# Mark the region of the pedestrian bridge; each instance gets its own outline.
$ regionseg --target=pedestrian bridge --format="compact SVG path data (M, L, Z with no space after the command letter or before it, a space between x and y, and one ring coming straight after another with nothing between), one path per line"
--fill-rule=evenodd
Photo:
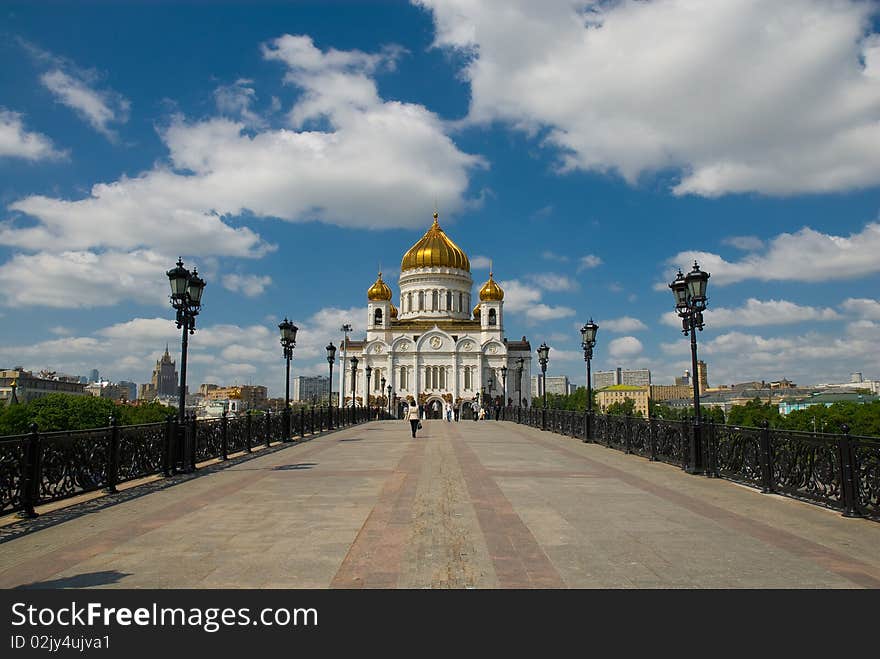
M37 507L36 519L0 518L0 587L261 588L850 588L880 587L880 524L867 519L847 519L837 511L724 480L689 475L679 467L509 421L426 421L414 440L405 421L375 421L314 434L311 440L274 444L203 463L196 473L133 480L111 494L94 492Z

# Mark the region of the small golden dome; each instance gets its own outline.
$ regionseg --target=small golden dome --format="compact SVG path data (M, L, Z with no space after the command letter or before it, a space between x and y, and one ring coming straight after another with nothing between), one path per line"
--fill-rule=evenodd
M433 216L434 220L432 225L422 238L404 255L401 265L401 271L409 270L424 267L445 267L454 268L470 272L470 264L467 255L441 229L438 222L439 215L436 211Z
M475 320L480 318L480 306L478 303L474 308L472 313Z
M392 299L393 295L390 288L382 279L382 273L379 271L377 281L368 289L367 293L369 301L388 301Z
M503 300L504 294L503 289L494 281L492 272L490 271L489 279L480 290L479 297L481 301L499 301Z
M398 309L392 304L391 303L390 315L391 319L397 319L398 315Z

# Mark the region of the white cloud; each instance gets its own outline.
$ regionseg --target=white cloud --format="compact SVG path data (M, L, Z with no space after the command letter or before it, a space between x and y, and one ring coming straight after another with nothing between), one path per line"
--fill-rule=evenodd
M579 289L579 283L566 275L552 273L538 273L529 275L529 279L545 290L558 292L567 291L574 291Z
M806 192L828 192L875 185L880 181L880 122L876 121L880 92L880 37L870 31L876 4L856 1L680 0L593 2L582 0L412 0L433 12L437 46L459 49L468 59L462 75L471 83L470 122L503 120L559 149L561 168L618 172L631 183L644 173L673 168L682 172L675 193L711 196L748 191L782 195Z
M597 267L602 264L602 259L595 255L590 254L580 258L578 263L578 267L577 271L580 272L586 269L589 269Z
M597 324L601 330L607 330L613 332L618 332L623 333L627 332L642 331L647 329L646 325L639 319L627 316L618 318L599 321Z
M394 49L378 54L316 49L309 38L286 35L264 46L264 56L287 64L286 80L302 89L302 94L290 113L295 129L278 129L246 134L244 123L214 117L193 123L177 115L159 134L169 152L169 160L140 175L94 186L87 198L68 200L35 195L11 203L10 209L29 217L0 224L0 244L30 251L52 253L55 261L62 249L87 252L148 250L175 256L183 234L197 257L222 256L259 257L275 248L246 226L230 226L226 218L247 214L296 222L318 220L337 225L367 228L425 226L430 214L424 211L433 200L453 215L465 206L469 170L485 165L481 158L461 152L447 135L445 122L421 105L381 100L370 72L393 61ZM28 280L19 281L21 302L28 300ZM68 299L69 307L94 303Z
M706 325L718 329L734 326L744 326L749 327L790 324L808 321L827 321L840 319L840 314L831 308L800 305L786 300L776 300L772 299L764 301L753 298L749 298L744 305L738 308L710 308L703 312ZM664 325L681 328L681 318L673 311L660 317Z
M543 303L539 303L529 307L525 312L528 319L532 321L541 321L554 320L574 316L576 312L574 309L564 306L551 306Z
M567 262L570 260L568 256L558 254L548 250L541 253L541 257L546 260L550 260L562 262Z
M624 358L633 357L639 354L643 351L643 344L636 337L630 336L625 336L611 340L608 345L608 354L613 358Z
M764 242L758 237L748 235L750 236L731 236L723 239L721 243L729 245L744 251L756 251L764 247Z
M127 122L130 106L129 101L117 93L111 91L94 89L91 85L93 81L83 77L76 71L64 71L60 68L55 68L41 75L41 82L55 97L57 101L69 107L96 130L111 140L116 140L116 132L110 128L110 124Z
M214 90L214 97L218 111L228 116L239 119L247 126L257 128L264 128L266 123L265 119L252 110L252 105L257 99L256 92L252 85L253 81L246 79L240 79L229 85L221 85ZM273 102L273 107L277 111L281 107L278 99L273 97L273 101L279 103L277 107Z
M57 254L46 252L31 255L17 254L0 266L0 295L6 304L13 307L42 306L61 308L77 308L114 305L124 301L135 301L147 304L160 304L167 301L168 285L165 273L173 264L173 260L148 250L137 250L130 253L112 251L99 254L86 251L65 251ZM108 273L113 273L109 280Z
M475 255L474 257L469 258L472 269L487 270L491 268L492 262L490 258L486 256L479 255Z
M66 157L66 153L57 151L50 138L42 134L34 132L28 132L24 127L21 114L0 108L0 157L17 157L33 161L44 160L61 159Z
M49 328L49 332L58 336L67 336L73 333L73 330L68 327L59 325L55 326Z
M498 282L504 291L504 308L506 312L524 314L529 321L534 322L550 320L568 317L575 315L575 310L565 306L551 306L542 302L543 295L541 290L537 287L522 283L518 280L507 280Z
M873 222L866 225L861 232L843 236L822 233L806 227L795 233L782 233L771 240L765 252L749 254L739 261L728 261L715 253L696 251L683 251L666 261L672 267L688 265L695 260L699 262L701 268L711 274L710 284L726 285L750 279L758 279L766 281L781 280L815 282L858 277L880 272L880 259L876 258L880 250L880 223ZM661 290L666 286L658 283L655 288Z
M845 312L857 315L865 319L872 320L880 320L880 304L877 300L864 298L849 298L842 303L841 307Z
M267 276L229 274L222 277L222 284L226 289L243 294L248 297L255 297L261 295L264 291L266 287L273 283L271 277Z

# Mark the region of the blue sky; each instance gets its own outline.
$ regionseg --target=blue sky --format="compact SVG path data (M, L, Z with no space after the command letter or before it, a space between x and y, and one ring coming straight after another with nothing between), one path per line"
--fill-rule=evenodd
M436 202L446 231L470 255L477 287L487 278L489 258L506 292L506 334L552 345L550 372L584 382L578 327L592 316L600 325L594 368L650 367L655 383L669 382L689 365L688 343L677 329L665 283L696 257L712 275L706 328L699 337L711 384L786 377L803 384L847 380L852 370L880 379L878 275L880 268L880 47L875 4L809 0L787 3L757 0L617 2L422 0L418 2L180 3L3 3L0 23L0 364L83 374L96 367L109 378L145 382L166 341L179 352L164 273L180 255L208 279L198 333L191 339L191 383L266 383L274 396L283 393L283 370L276 325L285 314L301 326L293 372L324 373L323 347L347 320L363 331L367 290L380 264L395 293L400 257L427 229Z

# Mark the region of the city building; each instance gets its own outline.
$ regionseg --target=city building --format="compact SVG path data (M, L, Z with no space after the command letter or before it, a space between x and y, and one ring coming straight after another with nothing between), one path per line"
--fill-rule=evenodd
M707 367L706 363L700 359L697 363L697 381L699 384L699 389L700 393L705 392L709 388L708 384Z
M614 370L608 371L598 371L593 374L593 384L594 388L600 388L623 384L624 385L641 386L648 387L651 383L651 375L649 369L639 369L629 370L618 367Z
M618 384L599 389L597 393L597 401L600 408L603 412L611 405L615 403L622 403L629 399L634 402L634 412L640 412L644 417L648 417L649 401L649 388L644 386L639 386Z
M553 394L566 395L572 392L572 386L567 376L547 376L546 381L546 390L548 394ZM543 389L541 388L543 379L541 376L532 376L531 381L531 394L533 398L543 396Z
M157 362L152 374L151 382L142 385L139 394L139 398L147 400L151 400L161 397L172 397L178 395L178 373L175 367L175 362L171 359L167 344L164 355Z
M779 411L781 415L786 415L793 411L806 409L815 405L823 405L827 407L839 402L852 402L862 404L875 401L880 400L880 397L872 394L864 394L852 392L817 392L807 396L788 400L784 400L779 403Z
M205 398L209 401L227 400L236 400L241 401L242 405L247 409L266 409L268 402L267 387L260 385L237 385L226 387L218 387L209 391Z
M674 381L675 385L679 386L683 386L690 385L691 383L689 370L685 370L683 377L676 377Z
M198 395L205 397L211 392L219 388L218 384L206 383L201 383L198 390Z
M420 401L432 415L441 409L444 401L457 405L472 401L485 389L487 397L500 399L503 395L502 367L507 367L507 396L516 404L530 405L528 386L531 380L531 346L527 340L509 340L504 336L503 291L493 278L493 271L478 292L479 301L471 308L473 282L468 255L446 235L434 212L434 221L424 235L403 255L399 283L399 308L392 303L394 294L380 274L367 291L367 333L364 341L349 340L346 346L349 362L342 367L347 379L343 405L350 405L353 393L357 402L363 402L367 366L372 368L371 395L379 396L382 376L398 398ZM356 357L355 392L351 391L351 357ZM521 376L516 369L520 359L523 363Z
M97 369L92 369L89 376L89 382L96 382L100 381L99 372Z
M656 402L662 402L674 399L692 397L693 393L691 385L687 384L678 384L674 385L650 385L650 398Z
M10 369L0 369L0 401L10 401L14 389L15 399L22 404L53 393L61 393L80 396L88 395L85 389L85 385L68 376L63 376L45 377L35 376L32 372L24 370L21 366ZM43 375L50 375L44 371Z
M330 388L330 378L327 376L297 376L291 379L291 400L306 403L326 404Z
M134 399L129 398L130 390L127 385L109 383L109 381L97 381L89 384L85 386L85 391L90 395L103 398L107 398L116 402L127 402Z

